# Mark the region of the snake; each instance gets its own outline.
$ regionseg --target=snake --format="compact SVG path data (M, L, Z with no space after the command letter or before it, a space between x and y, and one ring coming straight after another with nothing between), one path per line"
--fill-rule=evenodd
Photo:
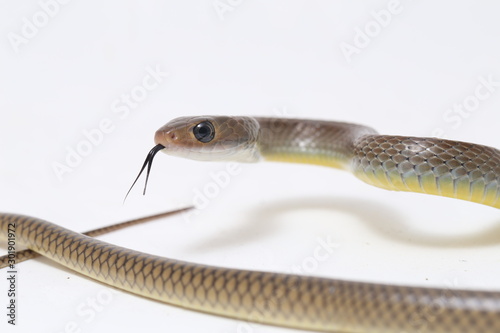
M101 227L88 231L82 233L90 237L95 237L112 232L148 222L157 219L183 212L195 207L187 207L185 208L169 211L147 216L129 220L123 222L117 223L103 227ZM29 249L22 250L11 250L9 255L0 256L0 269L8 267L12 264L14 266L22 262L39 257L41 255Z
M385 284L210 266L143 253L101 241L38 218L8 213L0 213L0 232L3 238L15 235L17 242L77 272L114 287L142 296L184 308L241 320L305 330L328 332L403 333L431 332L435 333L500 332L500 291L448 289ZM232 161L243 162L276 161L314 164L332 167L349 171L364 182L388 190L416 192L464 200L500 209L500 150L488 146L444 139L378 134L374 129L362 125L322 120L233 116L193 116L175 118L157 130L154 137L155 145L150 151L130 190L147 167L145 191L153 159L159 151L175 156L202 161Z

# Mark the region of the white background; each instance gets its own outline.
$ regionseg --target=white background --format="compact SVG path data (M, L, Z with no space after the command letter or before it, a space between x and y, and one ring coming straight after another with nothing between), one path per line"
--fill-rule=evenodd
M140 196L142 181L123 205L122 200L153 142L153 131L176 116L205 114L283 116L337 120L366 124L385 134L431 136L441 131L446 137L499 147L500 85L470 111L455 113L452 105L474 100L480 77L500 81L499 6L494 2L478 4L467 1L403 1L395 3L396 11L381 28L373 13L390 8L389 1L220 1L231 9L218 13L213 1L73 1L53 7L49 20L38 1L0 1L0 210L38 216L80 232L130 218L193 204L194 194L214 184L211 173L224 171L226 163L202 163L157 155L146 197ZM500 290L500 216L495 208L460 201L417 194L389 192L366 185L344 171L315 166L266 163L242 166L195 215L175 217L103 236L102 240L150 253L219 266L286 272L304 264L303 274L396 284ZM0 273L0 330L10 332L64 332L70 322L82 332L112 331L227 332L287 332L292 330L252 324L184 310L132 295L111 289L41 258L19 265L18 325L14 328L6 324L7 283ZM85 132L96 128L107 118L114 128L90 146L91 152L58 179L53 163L64 163L69 151L85 145ZM170 73L128 113L121 99L123 94L139 93L148 68ZM330 239L337 245L325 262L313 258L319 239ZM359 46L357 52L346 58L340 46ZM371 29L369 39L356 38L364 28ZM98 312L86 304L97 297ZM26 25L34 22L40 26L30 33ZM0 254L7 252L5 242L1 242Z

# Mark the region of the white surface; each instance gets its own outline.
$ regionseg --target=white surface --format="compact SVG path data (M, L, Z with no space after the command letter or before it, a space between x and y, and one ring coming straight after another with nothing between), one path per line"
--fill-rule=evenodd
M500 81L499 6L459 1L401 1L398 14L348 63L339 48L342 42L353 44L355 31L373 23L371 13L388 7L388 1L337 2L281 1L221 1L234 4L231 10L218 17L213 1L73 1L63 6L16 54L8 38L10 32L21 34L24 16L29 20L42 9L37 1L0 2L0 115L0 209L37 216L80 231L193 203L194 194L213 181L209 173L224 170L228 165L181 160L159 154L155 162L147 195L140 196L141 181L123 206L122 199L151 146L154 130L179 115L218 114L307 117L356 122L372 126L382 133L430 136L440 127L447 137L499 147L500 95L499 86L472 113L447 114L448 109L475 93L479 76ZM176 217L104 236L105 241L151 253L202 263L242 268L288 272L304 264L309 268L304 273L335 278L414 285L500 290L500 217L496 209L466 202L415 194L387 192L365 184L341 171L312 166L265 163L241 166L241 173L232 177L197 215ZM18 326L8 326L2 309L0 332L64 332L73 322L81 332L113 331L230 332L286 332L290 330L252 324L183 310L118 291L109 296L111 289L43 259L19 264ZM115 126L81 163L58 181L52 163L65 161L68 147L75 149L86 137L81 133L96 128L105 117ZM114 114L112 104L141 84L149 66L171 74L124 118L124 104L115 104L119 112ZM313 258L319 239L330 237L336 245L327 260L320 262ZM3 272L0 281L0 305L4 309L7 287ZM97 296L97 310L89 310L86 303ZM3 241L0 254L7 252Z

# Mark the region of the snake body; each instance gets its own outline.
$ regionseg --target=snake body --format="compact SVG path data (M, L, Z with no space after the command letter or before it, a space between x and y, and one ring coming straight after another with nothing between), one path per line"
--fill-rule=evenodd
M192 207L187 208L165 212L140 218L134 219L95 229L82 233L90 237L95 237L132 226L148 222L157 219L165 217L185 211L191 209ZM21 262L29 260L40 256L40 254L29 249L24 249L26 250L15 251L15 260L14 260L8 255L0 256L0 269L10 266L11 262L15 261L15 266Z
M158 130L155 136L155 142L165 147L162 151L168 154L199 160L232 160L244 162L256 162L262 160L318 164L348 170L366 183L389 190L406 191L437 195L465 200L500 208L500 151L494 148L470 143L443 139L403 136L380 135L370 127L346 123L300 119L260 118L248 117L183 117L175 119ZM193 131L194 125L210 123L213 128L214 138L209 142L201 142L194 137Z
M294 275L242 270L201 265L142 253L97 240L37 218L3 213L0 217L0 233L5 237L10 226L15 226L16 241L74 270L97 280L136 294L194 310L256 322L310 330L334 332L436 332L444 333L473 332L500 333L500 292L434 289L358 282ZM172 121L158 130L155 136L157 146L146 162L160 149L168 154L200 160L234 160L246 162L269 160L310 163L330 166L350 170L364 181L383 188L434 194L472 201L499 208L500 178L500 152L493 148L462 142L438 139L379 135L372 129L361 125L309 120L241 117L182 117Z

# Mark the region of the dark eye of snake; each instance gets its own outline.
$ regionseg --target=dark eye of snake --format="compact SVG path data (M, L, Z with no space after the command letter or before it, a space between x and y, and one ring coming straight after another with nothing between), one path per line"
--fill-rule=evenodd
M206 143L210 142L214 137L215 135L215 129L212 123L208 121L204 121L194 126L193 131L195 138L201 142Z

